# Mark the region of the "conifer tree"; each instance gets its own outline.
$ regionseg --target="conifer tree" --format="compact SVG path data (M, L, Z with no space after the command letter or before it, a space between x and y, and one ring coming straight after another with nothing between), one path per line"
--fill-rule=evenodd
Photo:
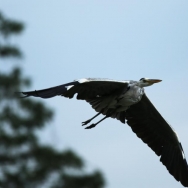
M20 91L24 87L29 87L31 81L27 78L23 77L21 66L17 67L15 66L12 70L4 72L0 70L0 187L3 188L100 188L104 187L104 179L100 171L95 171L89 174L83 172L84 161L71 150L59 151L47 145L40 145L36 134L36 130L41 129L52 120L53 112L41 102L37 102L29 98L27 99L20 99L15 95L15 91ZM16 46L12 45L8 39L15 35L20 35L24 28L23 23L6 18L0 11L0 67L6 66L5 58L6 59L11 57L12 63L14 63L14 58L22 58L22 51Z

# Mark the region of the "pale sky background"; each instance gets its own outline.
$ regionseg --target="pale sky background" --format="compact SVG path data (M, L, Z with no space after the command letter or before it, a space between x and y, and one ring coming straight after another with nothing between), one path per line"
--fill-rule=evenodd
M24 75L31 77L33 82L30 90L47 88L69 82L75 79L90 77L108 78L122 80L128 79L138 80L143 77L162 79L161 83L146 88L147 95L162 115L178 133L186 155L188 159L188 40L188 0L160 0L156 1L146 0L115 0L71 0L65 1L39 0L28 1L22 0L0 0L0 7L3 13L7 16L24 22L26 26L25 32L18 38L13 38L11 42L19 44L24 53L24 59L20 61L24 71ZM86 102L57 97L48 100L36 99L42 101L56 112L54 119L40 135L41 141L52 145L59 149L71 148L84 158L88 169L101 169L107 180L107 188L134 188L138 187L149 188L179 188L183 186L173 178L159 160L155 153L136 136L127 125L113 119L107 119L92 130L85 130L80 124L96 113ZM5 66L9 67L7 62Z

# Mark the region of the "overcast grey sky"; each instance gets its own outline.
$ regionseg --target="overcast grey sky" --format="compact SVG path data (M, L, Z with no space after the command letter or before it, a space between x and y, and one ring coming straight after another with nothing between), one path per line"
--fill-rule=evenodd
M16 39L12 39L12 42L19 43L24 53L24 58L21 62L24 70L24 74L32 78L33 83L29 90L38 89L59 85L79 78L92 77L119 79L130 79L137 80L143 77L162 79L161 83L146 88L147 95L162 115L179 134L185 153L188 159L188 51L188 0L162 0L154 1L146 0L142 1L138 0L105 0L71 0L67 1L37 0L30 1L20 0L0 0L0 7L4 14L11 18L17 19L25 23L26 29L22 36ZM168 172L164 166L159 162L159 158L133 133L129 127L113 119L107 119L92 130L85 130L80 123L94 115L95 111L85 102L56 97L48 100L39 99L55 110L55 118L40 135L42 142L51 144L60 149L71 148L86 160L88 169L99 168L104 172L109 188L133 188L138 187L151 188L178 188L183 187Z

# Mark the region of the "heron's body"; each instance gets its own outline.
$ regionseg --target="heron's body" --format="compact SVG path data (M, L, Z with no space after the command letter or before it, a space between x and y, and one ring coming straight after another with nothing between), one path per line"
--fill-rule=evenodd
M144 88L139 87L135 84L137 83L128 83L128 88L126 84L125 87L107 96L99 97L97 97L93 99L87 99L86 101L90 103L94 109L98 112L100 112L104 115L106 115L116 119L120 120L120 116L121 112L125 112L128 108L134 104L138 103L141 99L144 93ZM123 118L122 121L125 121L125 118Z
M115 118L123 123L127 122L127 123L136 134L145 143L160 157L160 161L164 164L171 175L173 175L176 180L181 182L183 186L188 187L188 168L183 149L175 131L172 128L164 119L149 100L144 92L144 87L149 86L162 80L141 78L140 81L118 81L106 79L93 79L90 78L86 79L82 79L58 86L38 91L22 92L25 96L25 97L32 96L44 98L48 98L60 95L71 99L77 92L77 99L84 100L91 104L92 107L99 113L81 124L86 125L101 113L106 116L96 123L90 125L85 129L91 129L108 117Z

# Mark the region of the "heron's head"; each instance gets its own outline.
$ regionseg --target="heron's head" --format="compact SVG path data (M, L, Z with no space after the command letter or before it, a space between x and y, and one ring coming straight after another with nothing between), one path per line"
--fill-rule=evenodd
M161 82L163 80L156 79L142 78L141 78L138 83L139 83L139 86L142 87L146 87L154 84L155 83Z

